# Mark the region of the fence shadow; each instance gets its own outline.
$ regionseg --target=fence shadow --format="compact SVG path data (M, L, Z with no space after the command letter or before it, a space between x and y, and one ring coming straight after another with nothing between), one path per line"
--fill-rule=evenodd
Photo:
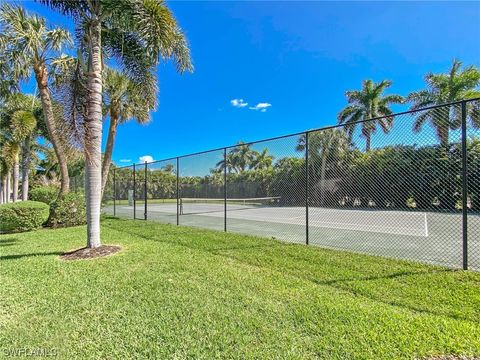
M13 237L10 237L6 238L0 239L0 247L6 246L10 246L13 245L19 241L18 238Z

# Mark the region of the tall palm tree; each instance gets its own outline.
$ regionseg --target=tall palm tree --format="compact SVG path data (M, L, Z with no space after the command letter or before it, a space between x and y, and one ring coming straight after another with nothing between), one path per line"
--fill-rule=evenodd
M376 84L371 80L364 80L361 90L347 91L345 94L349 103L338 115L338 120L339 124L345 124L345 128L351 137L357 125L361 125L361 132L366 141L366 152L371 149L371 135L376 132L378 125L386 133L390 132L393 122L392 111L389 106L396 103L404 103L403 96L393 94L387 95L383 95L384 91L392 85L392 81L384 80ZM384 117L379 119L370 121L365 121L379 117ZM362 124L357 122L362 121Z
M230 151L231 157L231 162L233 167L238 174L243 172L252 166L252 163L255 158L255 152L251 148L250 144L245 144L243 141L239 141L237 145Z
M271 167L274 159L274 156L268 153L268 149L266 148L259 152L255 153L254 159L252 160L251 167L252 169L257 170L267 169Z
M11 186L10 182L15 156L17 149L16 145L7 138L4 133L0 133L0 159L1 177L2 191L3 189L2 203L9 203L11 195Z
M29 152L31 145L31 138L37 126L37 117L38 113L34 107L35 103L35 98L21 94L15 94L9 98L2 112L2 134L6 141L6 148L10 158L13 171L13 202L17 201L20 173L20 154L23 149L22 174L23 174L22 195L23 200L27 191L28 193L28 169L30 165L29 160ZM27 190L24 189L26 183Z
M320 164L320 205L324 205L325 199L325 182L327 163L333 159L338 158L345 153L346 153L350 145L350 140L345 132L338 129L328 129L309 133L308 136L308 152L311 168L314 168ZM296 151L305 151L306 147L306 136L304 133L298 140Z
M442 73L438 74L428 73L425 77L427 89L413 92L408 95L407 101L412 102L410 110L414 111L425 107L447 103L465 99L480 97L480 91L478 87L480 84L480 70L476 67L472 65L461 70L462 64L459 60L454 59L451 67L448 73ZM432 109L420 112L416 115L416 119L413 128L414 132L420 132L424 125L429 121L436 131L437 138L442 146L446 147L449 143L449 133L451 129L458 129L461 125L461 113L458 106L451 106L447 114L443 109ZM474 126L480 127L479 117L474 114L477 108L474 106L470 108L469 116Z
M235 170L235 158L234 153L233 155L231 151L226 154L226 158L221 160L215 164L215 169L213 169L212 173L223 173L224 169L225 165L226 166L227 172L230 173Z
M161 170L166 173L169 174L174 174L174 170L175 168L173 164L165 164L167 165L163 166Z
M47 137L47 132L44 125L42 107L38 99L34 96L21 93L15 93L10 95L2 108L1 116L3 121L0 125L0 131L4 131L6 136L20 147L21 155L21 162L18 166L18 159L13 170L17 171L17 166L21 168L22 189L21 193L23 202L28 199L29 179L29 175L32 159L32 152L35 152L40 146L35 140L38 135ZM13 179L15 191L17 188L19 174L14 174ZM13 197L16 198L15 192Z
M104 96L104 113L109 115L110 121L107 140L102 167L102 198L107 180L113 152L114 143L118 125L134 119L140 124L147 124L150 120L150 111L155 110L157 103L157 82L155 76L145 77L141 83L131 80L128 75L111 68L105 68L103 78L104 82L103 86Z
M0 51L2 56L12 68L29 69L33 70L39 91L49 139L53 145L61 170L61 193L69 192L69 180L67 163L64 146L61 140L56 124L49 86L49 68L52 60L63 48L71 43L69 31L59 28L48 28L45 19L37 15L30 15L21 7L8 4L3 4L0 8ZM18 72L17 76L22 75Z
M39 0L66 15L72 15L77 25L78 42L80 47L79 53L86 57L86 86L87 90L86 105L86 116L84 120L85 168L86 173L87 231L87 247L94 248L100 246L101 164L102 111L102 65L110 57L115 58L125 71L134 78L141 78L148 74L158 62L160 58L174 58L178 71L193 70L186 40L173 15L161 0L91 0L87 1L59 0Z

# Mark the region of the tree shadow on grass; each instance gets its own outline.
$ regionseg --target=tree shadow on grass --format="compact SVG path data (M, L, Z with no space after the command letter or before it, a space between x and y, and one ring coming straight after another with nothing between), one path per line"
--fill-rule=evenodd
M28 257L47 256L57 255L61 255L65 252L60 252L56 251L58 252L37 253L19 254L14 254L10 255L0 256L0 261L9 260L21 259L22 258Z

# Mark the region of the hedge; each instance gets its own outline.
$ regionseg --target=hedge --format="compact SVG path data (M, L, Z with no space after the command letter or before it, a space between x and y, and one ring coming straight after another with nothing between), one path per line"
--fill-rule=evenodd
M70 193L61 196L50 204L50 216L48 220L48 225L52 227L66 227L86 224L86 213L85 198L83 194L70 192Z
M0 233L6 233L30 231L40 228L48 219L49 215L49 206L45 203L34 201L21 201L23 202L18 202L0 205Z
M40 186L42 187L37 187L30 190L29 193L29 199L35 201L37 201L45 203L49 205L54 201L55 201L58 196L59 190L59 188L54 186Z

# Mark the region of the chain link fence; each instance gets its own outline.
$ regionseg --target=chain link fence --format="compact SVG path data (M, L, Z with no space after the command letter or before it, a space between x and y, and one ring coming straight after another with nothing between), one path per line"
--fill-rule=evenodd
M291 242L454 267L480 269L480 100L468 100L359 122L348 125L336 126L250 143L239 143L233 146L154 162L113 169L104 197L104 212L121 217L153 220L172 224L193 226L269 237Z

